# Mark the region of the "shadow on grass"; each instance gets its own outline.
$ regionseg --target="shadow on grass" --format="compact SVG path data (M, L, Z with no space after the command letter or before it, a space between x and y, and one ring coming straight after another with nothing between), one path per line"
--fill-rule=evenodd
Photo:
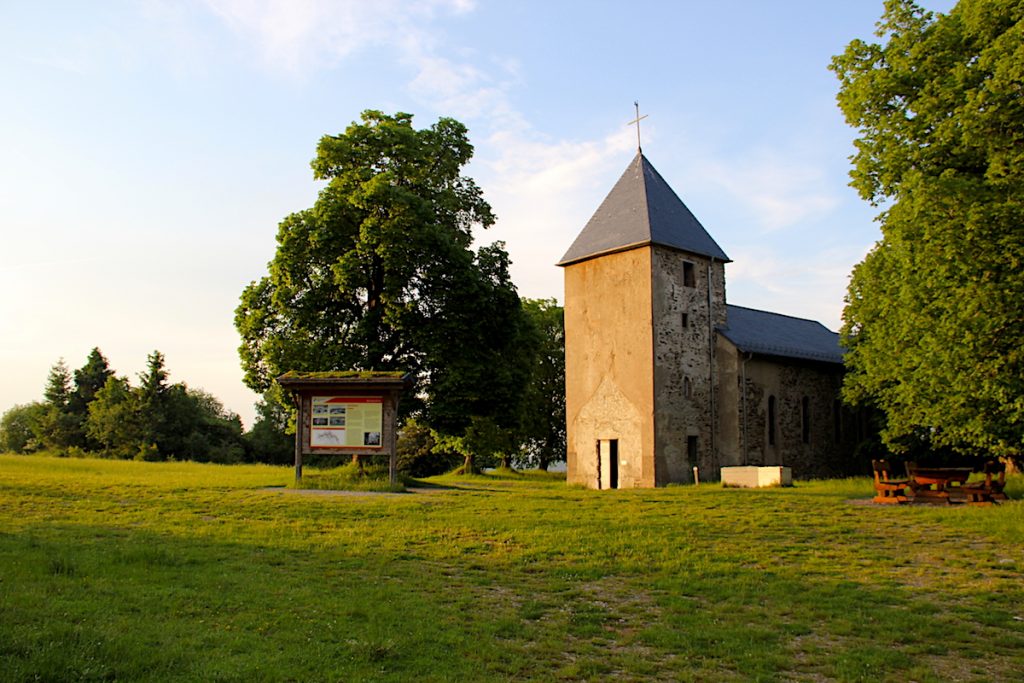
M323 680L531 680L653 677L676 680L815 678L846 680L1010 680L1023 662L1024 625L1013 621L1024 592L1016 582L951 598L937 577L912 586L892 580L889 565L855 564L871 558L853 554L849 562L832 566L795 561L771 568L752 566L742 538L732 547L694 546L687 555L636 560L622 554L631 546L608 547L593 543L568 558L562 551L565 539L580 544L579 531L532 544L521 559L509 554L500 535L488 537L485 524L453 534L418 528L410 516L408 533L415 542L357 546L346 540L347 527L325 537L310 520L300 540L272 534L250 542L212 537L197 528L189 535L158 534L124 527L48 524L0 537L0 648L5 680ZM984 676L963 670L963 660L985 659L989 670Z

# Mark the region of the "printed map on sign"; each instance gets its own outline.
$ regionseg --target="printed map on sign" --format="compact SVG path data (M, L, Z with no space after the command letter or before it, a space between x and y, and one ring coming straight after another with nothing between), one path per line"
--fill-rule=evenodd
M310 429L310 446L314 448L366 448L381 448L382 412L382 397L313 396Z

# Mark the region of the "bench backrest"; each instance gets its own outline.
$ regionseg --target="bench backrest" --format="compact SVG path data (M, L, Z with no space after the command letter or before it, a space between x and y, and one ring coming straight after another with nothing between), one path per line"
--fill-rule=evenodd
M875 481L890 479L892 471L891 467L888 461L883 459L878 460L872 460L872 464Z
M1005 473L1006 467L1005 463L998 461L990 460L984 464L985 481L986 486L991 488L993 485L993 475L998 475L996 478L995 487L1001 490L1005 485Z

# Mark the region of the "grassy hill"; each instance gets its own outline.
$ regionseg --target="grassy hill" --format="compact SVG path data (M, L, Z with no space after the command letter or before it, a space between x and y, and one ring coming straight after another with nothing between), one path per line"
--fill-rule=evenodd
M555 475L531 474L432 479L437 488L405 494L347 495L284 490L291 468L144 463L0 455L0 681L45 680L350 681L547 680L823 680L1017 681L1024 669L1024 501L985 508L876 507L853 503L873 495L868 479L803 483L792 489L745 491L714 486L599 492L571 488ZM1024 493L1019 476L1007 487L1014 498Z

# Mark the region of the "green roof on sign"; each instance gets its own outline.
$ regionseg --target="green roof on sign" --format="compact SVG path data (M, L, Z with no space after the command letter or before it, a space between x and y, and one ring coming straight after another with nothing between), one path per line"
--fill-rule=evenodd
M379 371L367 370L365 371L289 371L279 377L278 381L284 380L299 381L303 380L360 379L364 380L385 379L403 379L408 373L404 371Z

